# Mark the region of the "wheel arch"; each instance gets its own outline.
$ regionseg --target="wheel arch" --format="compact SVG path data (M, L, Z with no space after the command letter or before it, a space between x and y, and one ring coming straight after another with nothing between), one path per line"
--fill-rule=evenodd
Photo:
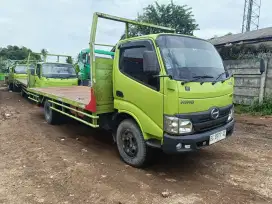
M116 132L119 125L123 120L128 119L132 119L139 128L142 133L145 139L146 138L147 138L145 134L138 118L132 113L128 111L120 111L116 112L113 116L112 121L113 119L113 125L114 139L115 141L116 136Z

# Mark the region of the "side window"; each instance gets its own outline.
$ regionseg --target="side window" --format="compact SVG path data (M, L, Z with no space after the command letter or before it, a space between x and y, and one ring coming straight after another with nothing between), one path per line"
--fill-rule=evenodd
M85 65L86 61L86 53L82 54L82 61Z
M120 48L120 55L119 68L122 73L131 78L153 89L159 90L159 78L154 76L150 74L145 73L143 69L143 55L145 51L149 51L154 50L153 45L148 41L141 41L143 42L130 43L124 44L124 46ZM132 44L131 46L129 45Z
M37 64L36 73L38 76L38 77L42 76L40 75L41 73L41 65L39 64Z

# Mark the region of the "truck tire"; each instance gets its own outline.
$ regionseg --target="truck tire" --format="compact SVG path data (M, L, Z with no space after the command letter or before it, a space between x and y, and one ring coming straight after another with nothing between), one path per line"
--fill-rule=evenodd
M23 89L21 89L20 94L24 99L25 95Z
M13 83L9 83L8 88L10 91L13 91Z
M51 106L50 101L49 103L47 99L44 104L44 113L46 122L52 125L55 125L60 123L61 116L60 113L59 113L55 111L50 108Z
M146 164L148 156L148 148L146 144L141 131L137 124L131 119L124 119L119 125L117 129L116 140L117 145L119 153L123 161L128 164L134 167L142 167Z
M23 98L27 98L27 95L24 91L22 87L20 93Z

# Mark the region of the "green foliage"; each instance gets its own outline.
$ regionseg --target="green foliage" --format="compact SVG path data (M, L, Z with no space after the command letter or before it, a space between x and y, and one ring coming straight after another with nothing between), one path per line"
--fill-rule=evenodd
M71 56L70 56L66 58L66 63L73 64L73 60Z
M249 113L253 115L272 115L272 97L270 96L265 98L262 103L260 103L257 101L252 104L253 105L247 106L237 105L235 108L236 113Z
M0 46L0 58L3 60L8 60L6 59L15 60L23 60L28 58L29 53L32 53L31 49L24 47L24 46L20 48L17 46L13 46L9 45L5 48L1 48ZM40 56L38 55L33 55L36 60L40 60Z
M240 45L235 45L224 47L217 48L217 49L223 60L233 60L246 59L250 59L254 57L258 57L265 58L270 56L271 58L272 48L272 47L269 46L264 44L257 45L244 44Z
M8 72L8 68L6 62L2 60L0 60L0 73L7 73Z
M149 5L144 9L142 14L138 14L137 21L143 22L150 23L162 26L169 27L176 29L176 33L183 34L192 35L194 30L198 30L198 24L196 24L191 8L186 5L175 5L172 0L169 4L161 4L161 5L157 2ZM160 33L164 31L158 29L154 30L146 27L136 26L129 26L129 36L133 36L144 35L152 33Z
M24 60L20 62L17 63L26 63L29 53L32 53L31 49L24 47L25 46L21 47L9 45L6 47L0 47L0 72L7 72L8 67L12 60ZM32 54L30 60L40 60L40 56L36 54Z

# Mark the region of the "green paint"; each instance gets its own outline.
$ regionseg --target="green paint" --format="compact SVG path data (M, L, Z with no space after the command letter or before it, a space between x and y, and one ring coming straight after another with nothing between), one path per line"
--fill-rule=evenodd
M23 70L24 68L22 67L25 67L25 71L27 71L27 64L14 64L9 67L9 73L7 75L8 80L7 83L10 84L14 84L17 78L18 79L26 79L27 77L27 73L22 73L24 72ZM19 67L21 68L18 68Z
M57 62L52 63L47 62L41 63L40 62L35 65L34 64L34 69L32 72L29 68L28 73L28 86L29 88L33 88L38 87L36 88L47 87L58 87L73 86L77 86L78 84L78 80L75 71L74 71L74 75L65 74L57 74L57 72L68 66L72 69L74 70L74 67L72 65L65 63L55 63ZM47 70L53 69L50 67L54 67L54 72L50 72Z
M90 123L79 118L67 113L60 110L54 107L49 107L52 109L60 113L76 120L81 122L82 123L83 123L89 126L94 128L98 128L100 126L96 125L95 125L91 123Z
M76 112L84 115L90 118L94 119L98 119L99 117L94 115L90 115L90 114L80 111L65 105L51 100L49 100L49 102L65 108Z

